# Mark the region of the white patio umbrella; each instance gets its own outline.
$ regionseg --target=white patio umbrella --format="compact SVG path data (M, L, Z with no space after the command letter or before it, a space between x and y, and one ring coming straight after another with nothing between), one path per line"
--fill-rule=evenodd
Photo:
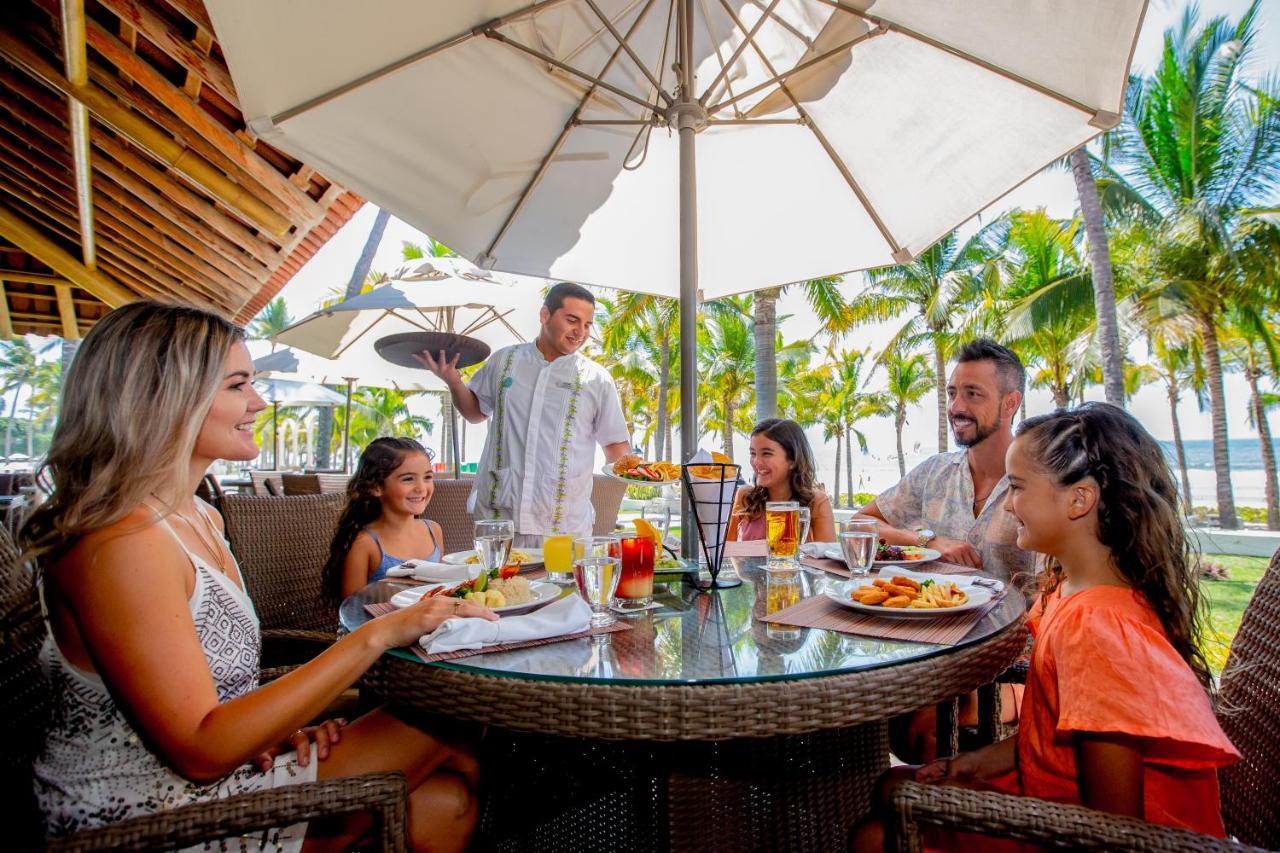
M279 467L280 447L278 429L278 407L336 407L344 404L344 396L329 388L315 382L299 381L281 378L265 378L255 377L255 387L264 400L272 405L272 433L273 465Z
M694 323L697 299L908 261L950 230L1045 166L1119 121L1128 68L1146 0L542 0L477 0L473 2L390 0L371 8L338 0L313 0L301 20L291 4L206 0L252 130L484 266L681 298L681 448L686 459L696 450ZM405 110L430 93L433 110ZM787 252L761 256L760 245L786 245Z

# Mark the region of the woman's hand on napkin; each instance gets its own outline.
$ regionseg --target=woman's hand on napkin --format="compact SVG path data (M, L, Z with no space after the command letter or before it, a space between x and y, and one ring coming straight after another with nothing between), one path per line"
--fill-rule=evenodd
M425 597L415 604L374 619L370 624L381 631L379 635L384 648L399 648L417 642L420 637L434 631L447 619L455 617L476 617L494 622L500 617L491 610L472 601L438 595L429 598Z

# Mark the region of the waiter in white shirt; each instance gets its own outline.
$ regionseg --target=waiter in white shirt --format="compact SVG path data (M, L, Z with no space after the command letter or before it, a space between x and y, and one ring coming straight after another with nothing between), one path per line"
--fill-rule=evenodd
M594 517L591 501L595 444L602 445L608 463L629 451L629 433L612 378L604 367L576 353L587 339L595 309L595 297L582 286L562 282L550 288L540 312L541 330L535 342L505 347L495 352L467 383L456 369L457 356L448 362L444 354L422 353L421 362L447 384L458 412L472 424L492 418L468 507L475 518L503 518L515 521L515 547L539 547L545 534L591 535Z

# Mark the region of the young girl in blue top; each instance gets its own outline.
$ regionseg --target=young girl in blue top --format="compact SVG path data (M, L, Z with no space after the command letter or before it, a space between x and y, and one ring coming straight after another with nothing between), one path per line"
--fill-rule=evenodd
M325 588L329 595L339 601L386 575L387 569L411 559L439 560L442 554L442 530L436 522L420 518L431 498L434 490L430 453L418 442L410 438L382 437L371 442L361 455L357 469L348 486L348 500L332 541L329 559L324 569Z

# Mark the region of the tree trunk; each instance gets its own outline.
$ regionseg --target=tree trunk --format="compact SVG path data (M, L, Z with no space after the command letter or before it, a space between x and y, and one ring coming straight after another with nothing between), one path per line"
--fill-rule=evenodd
M665 437L666 448L668 452L669 460L675 462L681 462L688 461L683 459L677 460L677 454L674 448L672 426L670 420L668 420Z
M1210 396L1214 463L1219 524L1224 529L1239 529L1239 522L1235 509L1230 473L1227 418L1225 412L1225 397L1223 383L1223 371L1221 363L1214 317L1202 314L1197 317L1200 326L1207 383Z
M770 288L758 291L754 295L755 381L757 422L777 416L777 373L775 348L776 336L776 303L782 288Z
M852 442L852 435L853 431L851 425L846 425L845 438L845 443L846 451L845 455L846 473L846 478L848 489L848 501L846 505L851 508L854 506L854 497L853 472L852 457L853 453Z
M386 210L379 209L361 252L353 268L345 290L345 299L349 299L359 294L371 267L375 255L389 221L390 215Z
M1177 411L1178 395L1175 386L1171 386L1168 390L1175 450L1183 493L1183 504L1184 512L1189 515L1193 508L1191 489L1186 458Z
M31 395L28 399L28 407L26 437L26 454L30 463L34 458L34 446L33 437L34 427L33 423L34 411L34 403L33 398L35 389L33 384Z
M840 498L841 468L841 457L843 441L843 437L837 434L835 437L836 451L834 481L834 492L830 497L833 508L838 507Z
M317 414L315 434L313 438L314 454L314 464L317 469L327 469L332 467L331 452L334 421L334 415L332 407L323 407L318 410Z
M903 429L905 422L905 410L903 406L899 405L895 414L896 445L898 464L900 475L900 479L905 479L906 472L905 465L905 458L902 440Z
M18 401L22 387L22 383L20 382L15 386L14 397L11 403L10 411L6 426L5 439L5 456L6 460L11 456L12 446L12 435Z
M948 426L947 409L945 360L941 342L935 338L934 345L935 369L935 380L937 392L938 424L938 446L939 452L946 452L948 448Z
M1052 389L1052 393L1055 406L1059 408L1066 408L1069 404L1069 396L1067 390L1064 386L1055 383Z
M723 445L722 449L724 454L731 459L733 458L733 437L734 433L732 425L734 420L734 405L732 397L726 397L724 401L723 411L725 416L725 422L723 432Z
M1105 400L1120 407L1125 407L1123 355L1119 340L1115 292L1108 242L1095 180L1092 175L1086 150L1083 146L1070 153L1070 160L1078 194L1087 237L1092 275L1098 339L1101 357Z
M1267 523L1267 530L1280 530L1280 484L1277 479L1277 472L1273 444L1266 413L1258 387L1258 371L1247 367L1246 375L1251 391L1251 403L1262 452L1265 477L1265 492Z
M669 338L663 338L660 347L660 359L657 422L655 438L657 445L654 459L659 460L665 459L674 461L674 452L672 446L668 444L664 447L664 439L670 430L668 407L668 393L670 378L671 358Z

